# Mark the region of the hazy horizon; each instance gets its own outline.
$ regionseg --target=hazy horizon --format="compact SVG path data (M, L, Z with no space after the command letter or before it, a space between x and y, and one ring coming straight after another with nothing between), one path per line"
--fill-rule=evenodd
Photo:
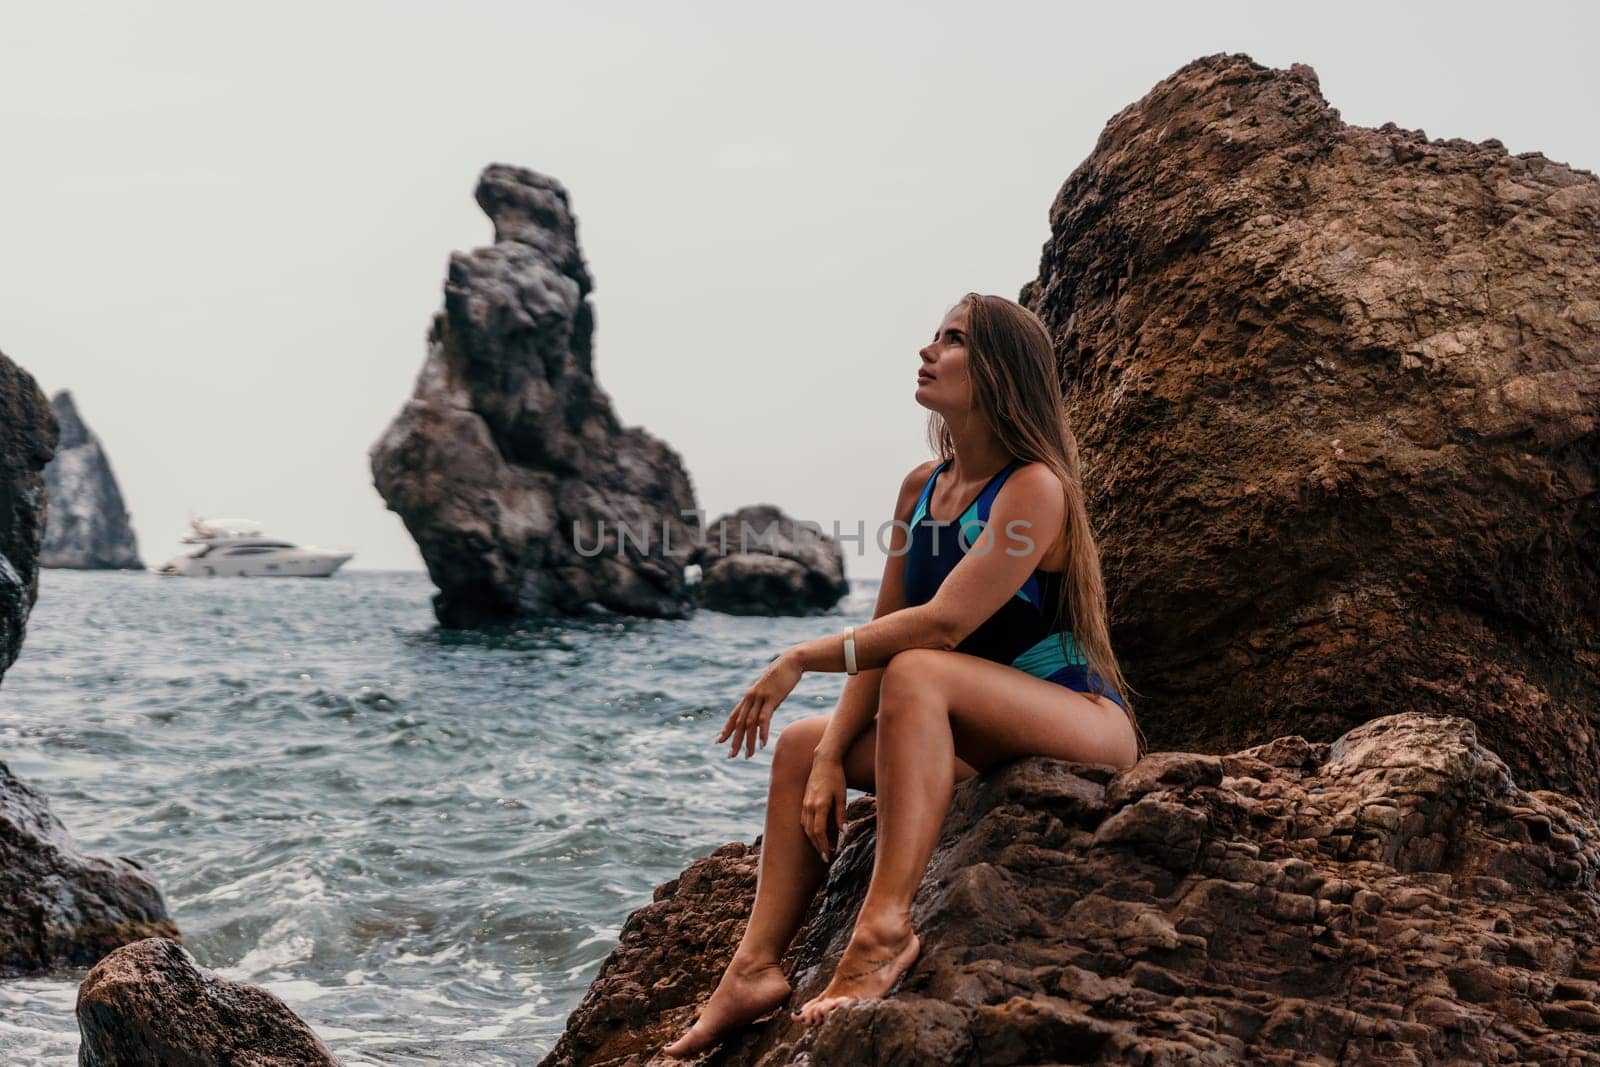
M1052 199L1113 115L1187 62L1213 52L1244 52L1263 65L1310 64L1344 121L1503 144L1591 171L1600 163L1592 56L1600 12L1578 4L1412 6L1361 4L1311 11L1247 3L1082 10L1066 5L819 7L783 12L723 3L694 9L476 4L427 9L371 4L240 9L181 2L151 13L115 5L50 5L0 15L0 113L11 147L0 204L5 240L0 350L34 375L47 395L66 387L110 456L148 567L174 556L189 514L253 517L276 536L356 550L350 569L422 569L415 545L372 487L367 451L410 394L451 253L490 243L490 226L471 198L481 168L502 161L553 175L569 190L594 288L596 373L624 425L643 425L680 453L708 518L761 501L822 525L883 522L904 473L926 457L925 411L912 400L917 354L952 301L969 288L1013 297L1036 272ZM884 557L846 550L851 578L876 578Z

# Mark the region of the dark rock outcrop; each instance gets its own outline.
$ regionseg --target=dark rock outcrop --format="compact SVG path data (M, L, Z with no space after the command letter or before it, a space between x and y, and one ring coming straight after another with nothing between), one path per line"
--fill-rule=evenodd
M42 567L82 569L143 569L122 495L101 443L82 420L69 390L58 391L50 400L61 433L55 454L43 472L48 492L47 519L40 561Z
M0 761L0 976L37 972L65 966L89 966L116 947L152 935L179 936L157 887L138 864L123 858L109 859L83 854L73 844L63 824L53 815L44 796L12 775Z
M27 619L36 600L38 559L45 523L45 490L42 472L57 445L58 429L48 404L32 376L0 353L0 677L15 660L25 636Z
M780 1011L731 1040L704 1062L717 1065L1139 1063L1571 1063L1600 1057L1600 825L1584 806L1558 793L1522 790L1465 718L1407 712L1373 720L1326 744L1288 736L1229 756L1158 752L1127 771L1032 757L961 783L912 910L922 953L888 997L838 1008L812 1030ZM760 840L724 846L693 864L634 914L545 1065L642 1065L691 1022L741 937L755 888ZM786 1008L797 1007L827 985L870 880L875 846L874 797L851 803L840 850L784 965L795 987Z
M339 1063L315 1033L277 997L259 987L229 981L200 966L188 952L170 939L148 938L122 948L100 960L79 987L76 1010L82 1040L78 1060L80 1067L219 1067L233 1063L255 1067L314 1067Z
M1524 784L1600 801L1600 402L1600 179L1530 152L1511 155L1498 141L1430 140L1420 130L1347 126L1323 98L1311 68L1268 69L1239 54L1195 60L1114 117L1054 201L1039 274L1020 295L1053 332L1099 536L1117 647L1130 682L1145 696L1141 723L1154 746L1221 752L1289 733L1327 741L1360 721L1398 709L1466 715Z
M120 944L154 934L177 935L157 888L133 861L100 859L79 852L41 794L20 781L0 761L0 976L34 972L61 966L89 965ZM37 569L47 504L42 471L51 457L58 435L56 420L33 378L0 354L0 677L17 657L37 592Z
M581 253L567 191L558 181L532 171L498 164L486 167L477 186L476 200L494 222L495 244L451 257L443 310L436 314L413 395L370 452L375 487L411 531L437 588L436 614L448 626L472 626L528 617L581 614L597 610L653 617L683 617L694 609L683 571L697 538L694 491L681 461L671 448L639 427L623 427L594 376L592 283Z
M702 606L735 615L806 615L828 611L850 592L840 544L813 525L798 524L774 505L758 504L721 516L706 527L704 542L690 558L703 569L696 596Z

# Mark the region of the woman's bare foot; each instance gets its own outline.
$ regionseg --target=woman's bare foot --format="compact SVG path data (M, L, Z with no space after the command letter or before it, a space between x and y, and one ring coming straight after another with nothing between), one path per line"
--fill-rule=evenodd
M776 961L749 965L735 958L725 971L716 989L691 1027L672 1044L661 1049L664 1055L672 1057L695 1056L717 1044L729 1030L753 1021L783 1003L791 993L791 987Z
M793 1014L809 1025L816 1025L834 1008L855 1000L883 996L916 959L920 951L920 943L907 918L859 920L828 987Z

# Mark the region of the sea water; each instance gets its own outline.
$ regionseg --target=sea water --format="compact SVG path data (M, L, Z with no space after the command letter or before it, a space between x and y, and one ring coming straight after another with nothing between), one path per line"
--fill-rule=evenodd
M761 833L772 748L783 724L834 708L845 675L808 673L774 717L767 745L748 760L713 742L734 705L783 647L869 619L877 582L861 582L830 616L744 619L705 610L684 621L615 618L542 622L473 633L440 629L431 611L432 584L424 573L344 571L330 579L186 579L145 572L44 571L21 657L0 683L0 756L18 777L41 789L84 852L135 859L159 885L187 946L203 966L275 992L348 1064L533 1064L550 1049L633 911L699 855ZM86 970L0 982L0 1063L72 1065L78 1044L73 998Z

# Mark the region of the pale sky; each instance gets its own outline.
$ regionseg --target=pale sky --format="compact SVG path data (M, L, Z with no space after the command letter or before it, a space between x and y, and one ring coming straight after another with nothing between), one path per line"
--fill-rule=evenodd
M1036 273L1052 198L1112 115L1186 62L1212 52L1244 52L1267 66L1309 63L1346 122L1424 129L1429 137L1489 138L1591 171L1600 166L1599 5L1542 3L817 4L207 3L9 5L0 18L0 349L34 374L48 394L67 386L111 455L147 566L170 559L189 512L255 518L280 537L356 550L351 568L421 568L413 543L372 487L366 452L410 393L450 253L488 243L491 229L471 195L487 162L519 164L554 176L569 188L595 287L597 374L625 424L641 424L680 452L709 515L763 501L825 526L887 520L902 476L925 457L925 411L912 400L919 351L950 304L969 288L1011 297ZM851 577L876 577L883 555L846 546Z

